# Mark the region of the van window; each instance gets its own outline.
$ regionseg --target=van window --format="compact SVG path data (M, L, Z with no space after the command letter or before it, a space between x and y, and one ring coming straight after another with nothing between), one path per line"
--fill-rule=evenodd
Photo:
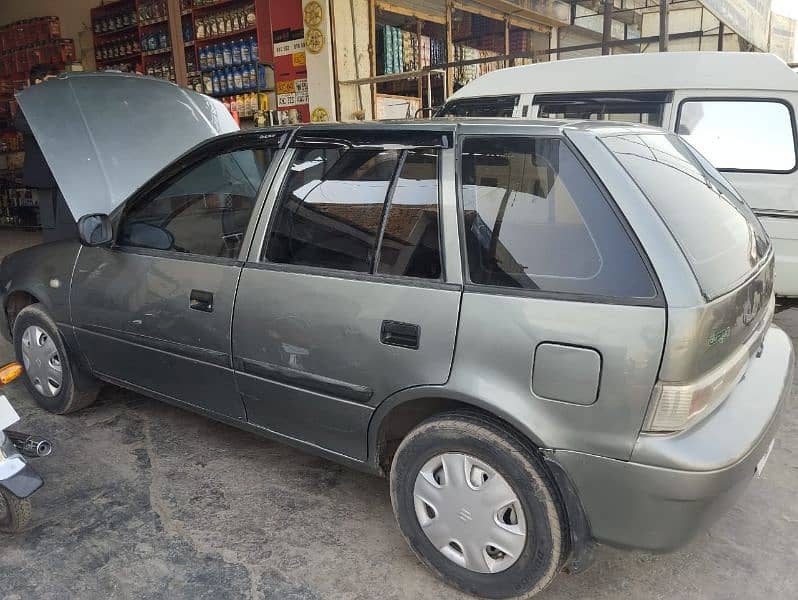
M684 101L680 107L676 131L701 153L717 168L723 170L789 172L796 168L796 147L794 119L788 105L778 101L704 99Z
M634 122L662 127L664 107L671 99L671 92L653 92L600 92L565 94L547 94L535 95L533 103L539 107L538 114L539 118L572 119L604 120Z
M477 284L551 292L621 298L652 298L656 291L640 255L599 188L565 143L560 138L483 136L465 138L462 153L462 200L468 267L471 282Z
M707 163L699 162L688 147L673 134L626 134L601 138L605 145L610 149L643 191L670 230L691 266L707 299L711 300L731 290L745 279L768 253L769 241L761 225L751 211L727 185L725 179Z
M515 109L520 99L520 95L507 95L501 96L467 98L452 100L445 104L437 116L442 117L450 116L463 117L512 117Z

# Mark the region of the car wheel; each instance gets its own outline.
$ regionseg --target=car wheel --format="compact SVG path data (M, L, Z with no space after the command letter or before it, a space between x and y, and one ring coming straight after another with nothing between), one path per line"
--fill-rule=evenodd
M562 567L567 555L567 527L562 506L554 484L534 454L519 437L479 415L465 412L448 414L427 420L407 435L398 448L391 467L390 482L393 509L402 533L417 556L444 580L467 593L488 598L532 597L549 585Z
M31 506L29 501L25 499L19 499L4 488L0 488L0 532L7 533L11 533L19 531L25 527L30 520L31 514Z
M54 321L38 303L26 307L18 313L14 322L13 331L14 346L17 359L24 367L26 376L22 378L27 388L39 406L53 413L66 414L85 408L94 402L98 389L79 390L75 387L71 360Z

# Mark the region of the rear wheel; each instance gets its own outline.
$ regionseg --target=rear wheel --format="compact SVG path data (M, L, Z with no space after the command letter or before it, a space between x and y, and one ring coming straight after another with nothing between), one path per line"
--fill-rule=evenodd
M11 533L19 531L25 527L30 520L31 514L31 506L29 501L25 499L19 499L4 488L0 488L0 532Z
M394 458L390 475L392 505L402 533L417 556L444 580L468 593L489 598L531 597L545 588L561 569L567 553L567 531L564 513L552 481L533 453L517 436L479 415L468 413L452 413L431 419L421 424L404 439Z
M26 375L23 380L31 395L42 408L57 414L66 414L89 406L96 399L97 389L79 390L75 387L72 369L73 363L62 340L55 323L46 311L38 304L33 304L21 310L14 321L13 332L14 343L17 360L24 366Z

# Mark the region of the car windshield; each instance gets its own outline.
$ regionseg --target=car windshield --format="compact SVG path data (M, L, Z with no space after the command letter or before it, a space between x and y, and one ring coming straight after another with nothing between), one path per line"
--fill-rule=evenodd
M672 233L690 264L707 299L711 300L733 289L745 280L767 255L770 243L762 226L749 208L726 180L704 159L674 135L649 133L613 135L602 139L646 195Z

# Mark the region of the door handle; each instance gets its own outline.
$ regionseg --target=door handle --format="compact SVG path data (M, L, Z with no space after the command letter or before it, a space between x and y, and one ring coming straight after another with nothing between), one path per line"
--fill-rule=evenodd
M380 340L383 344L412 349L418 349L420 342L420 327L414 324L385 320L381 324Z
M213 312L213 294L210 292L195 289L191 291L190 298L189 308L195 310L206 312Z

